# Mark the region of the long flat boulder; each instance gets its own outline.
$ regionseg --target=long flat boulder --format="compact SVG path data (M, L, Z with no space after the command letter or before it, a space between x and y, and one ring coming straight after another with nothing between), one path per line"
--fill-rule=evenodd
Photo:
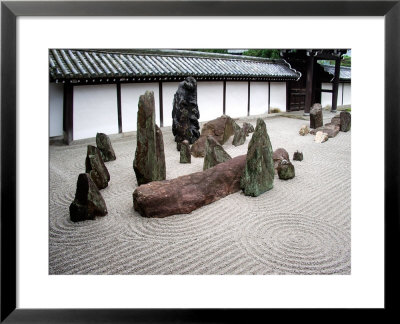
M204 171L182 176L171 180L155 181L137 187L133 194L133 199L134 209L139 212L142 216L160 218L172 215L189 213L196 209L216 201L228 195L236 192L240 190L240 180L243 173L246 162L246 155L242 155L217 165Z

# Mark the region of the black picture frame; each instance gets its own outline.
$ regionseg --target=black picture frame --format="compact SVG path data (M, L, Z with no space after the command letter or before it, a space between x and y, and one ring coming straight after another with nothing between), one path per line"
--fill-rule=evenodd
M376 310L380 316L396 310L398 306L397 295L399 286L398 271L394 264L399 254L399 232L400 226L399 213L399 164L400 147L399 143L400 109L400 1L273 1L262 0L256 1L139 1L119 2L105 1L98 2L86 1L79 2L41 1L2 1L1 6L1 318L1 322L10 323L129 323L154 322L158 323L245 322L249 323L272 320L272 314L279 310L251 309L212 309L95 309L17 309L16 264L16 165L17 161L16 134L16 19L20 16L385 16L385 22L385 166L385 306L384 310ZM310 316L300 310L294 316ZM384 170L374 170L371 165L371 174Z

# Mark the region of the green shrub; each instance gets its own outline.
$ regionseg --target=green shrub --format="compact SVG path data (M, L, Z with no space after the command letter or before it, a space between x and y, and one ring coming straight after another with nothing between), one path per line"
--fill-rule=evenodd
M278 113L282 111L278 108L271 108L270 112L273 113Z

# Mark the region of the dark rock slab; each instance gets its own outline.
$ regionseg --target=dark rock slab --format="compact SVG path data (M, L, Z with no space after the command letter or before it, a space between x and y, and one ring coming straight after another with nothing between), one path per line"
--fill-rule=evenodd
M103 161L99 149L96 147L88 144L87 149L87 154L85 162L86 171L90 176L96 185L98 189L103 189L107 187L110 180L110 175Z
M231 159L231 157L215 139L213 136L208 136L207 139L205 149L205 155L204 159L203 170L206 170L213 167L218 164L225 162Z
M274 167L276 170L278 166L281 161L284 160L290 161L288 152L283 148L277 148L273 153L273 157Z
M286 180L287 180L291 179L295 177L295 170L294 165L290 162L286 160L282 160L279 164L278 168L277 168L279 179Z
M240 180L246 161L246 155L241 155L204 171L183 176L170 180L152 182L138 187L133 193L133 199L134 209L140 213L143 217L155 217L159 218L173 215L189 213L196 209L216 201L228 195L236 192L240 190Z
M222 145L226 143L229 138L234 135L235 129L240 128L234 120L230 117L224 114L223 116L208 122L203 125L200 138L192 145L191 150L192 155L196 157L204 157L205 151L205 145L207 136L211 135L216 139L218 143Z
M239 127L240 128L236 129L234 135L232 143L235 146L239 146L244 144L246 140L246 133L244 129Z
M107 213L107 208L104 200L101 194L96 185L92 180L88 173L79 174L77 182L77 187L74 201L71 204L69 209L70 211L70 219L74 222L89 220L94 220L98 216L105 216Z
M349 112L344 111L340 112L340 131L345 132L349 131L351 128L351 116L350 112Z
M309 132L315 136L318 131L322 131L324 133L328 134L328 137L331 138L335 137L339 132L339 126L331 123L324 126L312 130Z
M340 128L340 122L341 124L340 119L340 115L336 116L331 119L331 124L334 124L339 126Z
M303 153L298 151L296 151L295 153L294 151L293 160L296 161L302 161L303 159Z
M180 154L180 163L191 163L191 159L190 146L189 142L186 140L185 140L181 143Z
M178 89L174 96L173 104L172 117L173 121L172 128L173 135L175 136L175 142L180 143L185 140L192 144L200 137L199 126L199 121L200 115L197 103L197 81L192 77L187 77L185 80L179 83ZM178 151L181 145L177 145Z
M97 133L96 136L96 144L98 148L100 151L103 161L106 162L116 160L116 156L112 146L110 138L105 134L103 133Z
M151 91L145 91L147 92L139 97L137 125L137 145L135 153L135 157L133 163L133 167L137 179L138 185L144 184L152 181L163 180L166 178L166 171L163 139L162 132L159 127L155 123L155 114L154 93Z
M249 134L254 132L254 128L252 124L245 122L244 122L242 127L246 135L246 137L250 135Z
M251 196L257 196L273 188L274 173L273 154L271 143L267 131L265 123L262 119L258 118L256 128L248 147L246 162L246 165L241 180L241 187L246 195Z
M317 128L323 126L323 119L322 108L321 104L317 103L315 103L312 107L310 111L310 128L316 129Z

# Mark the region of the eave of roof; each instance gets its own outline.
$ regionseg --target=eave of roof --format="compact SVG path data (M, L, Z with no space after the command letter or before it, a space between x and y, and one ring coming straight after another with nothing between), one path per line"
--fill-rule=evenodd
M351 79L351 67L341 66L340 65L340 70L339 79L345 81L350 81ZM321 64L325 71L331 75L334 76L335 66L333 65ZM333 80L332 78L331 82Z
M270 80L282 81L289 80L295 80L300 77L300 73L291 68L289 64L285 61L234 55L214 53L206 53L182 50L96 50L50 49L49 54L49 69L51 81L72 82L113 82L118 81L137 82L161 80L170 81L180 80L188 76L192 76L199 80L253 80L257 81Z

